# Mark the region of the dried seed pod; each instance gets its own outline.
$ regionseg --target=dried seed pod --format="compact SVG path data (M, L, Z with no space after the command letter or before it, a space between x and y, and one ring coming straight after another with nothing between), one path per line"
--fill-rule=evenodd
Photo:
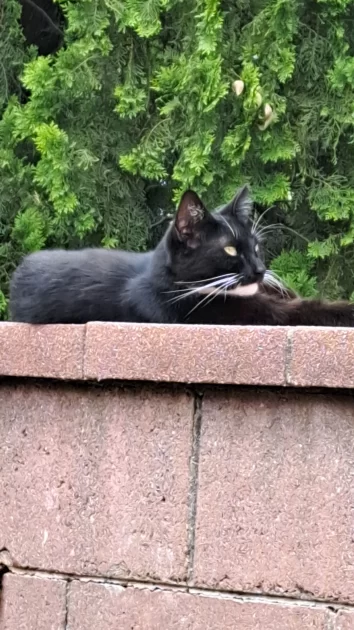
M266 120L272 116L273 114L273 110L269 103L266 103L264 107L264 116Z
M270 103L266 103L264 107L264 122L260 125L258 125L259 129L263 131L269 126L274 119L274 113L272 107L268 104Z
M260 107L262 103L262 95L260 91L258 89L255 94L255 100L258 108L259 107Z
M233 91L235 92L236 96L240 96L242 93L244 89L244 82L241 80L235 80L232 85Z
M269 126L274 119L274 114L272 111L272 113L269 117L264 120L263 124L259 125L258 126L259 129L263 131Z

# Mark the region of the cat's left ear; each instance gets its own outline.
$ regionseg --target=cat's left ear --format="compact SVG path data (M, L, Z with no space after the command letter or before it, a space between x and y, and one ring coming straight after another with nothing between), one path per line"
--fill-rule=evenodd
M249 219L253 209L253 203L250 195L250 191L248 185L246 184L236 192L235 196L221 211L222 214L232 214L237 217L240 221L245 222Z
M183 194L177 212L174 225L178 239L189 247L194 248L198 247L200 243L200 236L203 223L209 214L204 205L198 196L194 191L189 190Z

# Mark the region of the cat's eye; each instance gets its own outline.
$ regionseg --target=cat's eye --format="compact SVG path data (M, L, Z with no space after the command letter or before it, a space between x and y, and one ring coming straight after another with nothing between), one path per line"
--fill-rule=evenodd
M235 256L237 255L237 251L235 247L231 246L228 246L224 248L224 250L227 254L231 256Z
M257 253L258 255L259 251L259 247L257 243L255 246L255 253Z

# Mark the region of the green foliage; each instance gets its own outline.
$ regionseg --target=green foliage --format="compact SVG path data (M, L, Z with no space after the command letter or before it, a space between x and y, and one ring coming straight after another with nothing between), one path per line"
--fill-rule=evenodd
M14 226L12 232L12 238L25 253L30 253L38 250L44 247L45 243L45 221L43 216L39 209L34 207L29 207L23 212L16 215L14 222Z
M288 287L298 292L304 297L311 297L317 295L316 284L316 278L312 274L313 262L310 261L306 255L296 250L291 250L287 252L283 252L276 258L272 261L270 266L273 272L274 272L280 276Z
M5 0L0 9L0 165L1 179L0 216L0 317L6 317L6 299L10 275L23 254L45 247L96 245L142 250L153 244L160 233L150 227L161 222L160 205L168 214L184 189L194 187L213 208L227 201L239 184L249 181L256 201L263 209L276 203L278 210L265 216L263 221L279 223L284 226L269 233L268 259L274 258L271 268L305 297L319 293L331 298L354 295L354 168L354 5L348 0L302 0L237 1L211 0L56 0L62 12L63 45L46 57L38 55L37 49L26 44L19 22L21 6L18 0ZM244 90L238 97L231 87L235 79L244 81Z

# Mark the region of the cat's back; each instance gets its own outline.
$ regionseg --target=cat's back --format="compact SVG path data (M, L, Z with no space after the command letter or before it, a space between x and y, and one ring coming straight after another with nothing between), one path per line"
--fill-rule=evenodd
M56 277L61 276L62 271L73 274L78 273L83 277L93 271L99 275L103 273L106 278L109 273L122 274L122 275L132 273L140 268L143 268L146 254L139 254L117 250L112 250L101 248L87 248L79 250L64 250L60 249L46 250L39 251L25 256L15 273L19 275L37 272L44 276Z
M10 287L10 306L11 318L15 321L23 321L35 323L66 322L66 313L71 319L75 304L77 323L84 320L83 314L89 308L92 320L96 318L105 309L107 318L113 318L113 307L117 308L117 298L121 296L127 282L133 277L143 271L148 262L149 254L139 254L121 251L95 248L78 250L45 250L33 253L25 257L13 274Z

